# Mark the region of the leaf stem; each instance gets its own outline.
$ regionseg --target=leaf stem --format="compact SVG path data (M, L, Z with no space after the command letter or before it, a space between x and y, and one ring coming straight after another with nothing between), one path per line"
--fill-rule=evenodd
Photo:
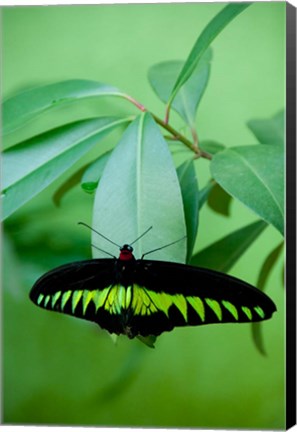
M192 151L195 153L195 158L197 158L202 157L207 159L210 160L212 159L212 155L200 149L184 136L177 131L171 126L157 116L152 113L151 114L152 116L156 122L157 123L169 132L170 132L172 136L176 139L180 141L184 144Z
M194 146L195 144L198 148L199 146L199 141L197 131L193 128L191 128L192 138L193 136L193 140Z
M125 95L125 99L126 99L132 103L139 109L144 112L147 111L148 111L145 107L133 98L130 96L126 94Z
M166 118L167 119L163 120L151 112L150 113L154 119L158 124L169 132L173 137L173 139L181 141L184 144L192 151L195 153L194 159L202 157L206 159L211 160L213 156L211 154L202 150L198 146L198 135L197 140L194 144L183 135L178 132L178 131L168 124L169 114L169 108L166 112ZM145 107L133 98L126 93L125 98L135 105L137 108L144 112L146 111L149 112ZM193 136L195 140L195 135L193 135ZM167 107L170 108L170 106Z
M171 107L168 103L166 107L165 118L164 123L167 124L169 123L169 119L170 109Z

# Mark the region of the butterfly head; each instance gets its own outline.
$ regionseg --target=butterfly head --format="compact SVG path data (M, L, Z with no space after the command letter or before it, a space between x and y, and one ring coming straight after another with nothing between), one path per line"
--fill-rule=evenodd
M120 254L119 259L123 261L133 260L134 259L133 252L133 248L131 245L125 244L120 249Z

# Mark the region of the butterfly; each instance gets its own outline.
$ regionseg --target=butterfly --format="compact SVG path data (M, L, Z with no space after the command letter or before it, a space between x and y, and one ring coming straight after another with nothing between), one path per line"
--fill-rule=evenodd
M30 298L38 307L70 315L97 323L101 328L118 335L123 334L131 338L137 337L155 336L179 326L195 326L216 323L248 323L269 319L276 310L276 306L267 295L244 281L216 271L178 263L134 258L132 243L121 246L119 257L85 260L64 265L50 271L37 280L30 293Z

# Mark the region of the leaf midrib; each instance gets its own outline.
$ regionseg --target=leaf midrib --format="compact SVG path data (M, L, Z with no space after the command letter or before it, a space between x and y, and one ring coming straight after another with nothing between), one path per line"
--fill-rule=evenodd
M71 146L66 148L58 154L57 154L53 157L47 160L46 162L39 165L36 165L34 169L22 177L18 179L5 188L2 192L5 192L12 187L13 187L22 181L33 173L39 170L43 167L50 163L61 156L70 151L75 147L80 144L84 141L101 132L103 132L109 128L118 124L124 123L128 121L129 121L129 118L121 119L120 119L114 122L108 124L101 128L97 129L91 133L88 134L83 138L75 140Z
M270 188L264 181L259 174L248 162L245 158L233 149L229 149L229 151L237 156L243 163L246 166L252 171L255 176L267 191L268 191L281 215L282 219L284 216L284 215L283 211L274 194Z

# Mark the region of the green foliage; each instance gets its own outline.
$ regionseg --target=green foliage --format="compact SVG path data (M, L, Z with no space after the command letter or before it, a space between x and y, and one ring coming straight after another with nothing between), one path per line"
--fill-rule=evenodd
M261 217L262 219L276 227L284 235L284 152L282 146L241 146L227 149L215 155L211 163L211 171L214 178L228 193L242 202Z
M153 114L143 114L132 122L115 149L101 154L91 163L86 164L65 180L55 193L54 200L59 205L63 196L80 182L83 190L87 192L96 192L93 210L93 227L121 244L133 241L152 225L153 232L135 244L135 252L137 256L187 235L187 240L155 253L155 258L180 262L190 261L195 264L227 271L267 225L259 222L231 234L191 258L198 230L199 212L206 199L217 213L229 216L231 196L239 200L282 233L284 224L283 207L283 146L244 146L229 148L213 140L204 140L199 150L198 136L195 125L196 112L209 80L211 53L209 46L212 41L234 17L245 9L250 4L230 4L225 7L207 26L198 38L186 61L168 61L152 66L149 71L149 82L164 104L168 102L179 113L192 134L193 143ZM3 217L7 218L25 203L40 192L78 161L114 128L127 123L132 119L107 117L74 122L46 132L10 147L3 155L4 178L3 185ZM98 82L75 79L56 83L25 91L7 100L3 105L4 121L4 132L9 133L31 121L41 114L62 104L102 96L120 96L132 102L143 110L143 106L128 95L112 86ZM199 192L195 169L198 160L188 160L175 169L166 143L154 119L174 137L187 146L199 156L211 159L210 169L213 179ZM261 143L279 143L283 135L283 115L279 113L270 120L252 120L248 124ZM100 250L108 248L105 240L94 235L93 242ZM93 251L96 258L103 255L98 249ZM271 128L275 139L271 140Z
M68 169L83 156L104 137L115 128L127 122L127 119L107 118L85 120L66 125L47 132L12 147L3 152L3 189L2 193L3 203L3 219L7 218L21 206L45 188Z
M230 207L232 199L232 197L217 183L216 183L210 192L208 199L208 204L214 211L218 213L226 216L230 216Z
M183 202L183 206L187 231L187 257L186 261L188 262L191 258L197 234L199 221L199 207L203 204L200 204L200 199L204 200L199 189L198 182L194 166L193 160L188 160L178 167L177 170Z
M113 96L126 97L119 90L112 86L93 81L81 80L69 80L27 90L7 100L3 104L3 133L8 134L23 126L28 122L44 112L50 109L56 108L61 105L66 103L70 103L87 98L106 96Z
M281 246L271 244L284 233L284 145L284 112L277 107L278 113L269 118L269 104L263 108L263 118L250 120L242 107L242 125L234 115L241 104L242 94L226 99L223 87L212 84L218 75L224 77L227 65L231 82L234 78L231 66L226 64L220 45L210 46L225 27L228 31L235 64L244 48L242 39L232 37L233 19L248 7L250 3L238 3L225 6L202 31L185 61L166 59L165 39L160 45L161 57L154 57L158 63L149 67L149 83L166 112L164 121L155 114L155 108L145 107L125 92L110 85L91 80L58 78L59 82L26 89L3 103L3 131L13 142L3 153L2 214L6 226L5 301L9 306L5 314L5 337L9 342L8 359L13 359L12 370L38 371L31 377L25 374L22 386L11 372L5 387L9 401L14 398L11 388L24 387L18 398L26 400L27 387L33 389L32 400L18 410L5 405L6 421L27 418L42 422L49 418L50 422L96 424L98 417L105 424L114 424L105 408L109 402L120 405L124 394L136 399L145 386L148 391L143 412L125 412L125 421L131 425L147 425L160 404L152 395L160 385L174 401L177 385L173 375L181 382L187 382L177 371L192 370L189 397L178 401L184 412L185 424L179 424L172 409L163 408L164 427L177 425L195 427L191 414L197 407L193 401L198 397L203 411L207 412L208 394L215 398L215 402L225 399L225 391L230 386L229 367L230 362L244 363L247 346L244 330L212 329L213 333L205 333L176 332L181 356L171 355L167 374L162 363L161 380L154 375L160 358L168 358L169 348L176 354L176 340L169 335L157 341L147 338L134 342L119 340L116 349L103 332L94 331L80 323L34 310L28 305L27 292L37 277L51 268L70 261L91 258L85 231L70 224L69 219L92 221L92 226L119 244L131 242L152 225L152 230L134 245L136 257L181 238L188 238L148 256L154 259L185 262L226 272L233 268L246 280L251 270L256 274L258 288L264 289L273 272L277 272ZM276 351L272 331L274 323L252 326L253 343L261 353L265 353L262 327L272 330L265 335L268 357L272 351L270 366L282 358ZM42 124L42 117L63 113L63 108L73 120L56 128L46 127L40 135L30 134L30 125ZM234 380L249 388L255 386L255 395L271 393L266 375L260 392L256 382L244 370L242 375L235 370ZM96 117L90 108L91 115L74 114L86 102L101 108L119 117ZM230 356L220 360L219 338L228 347L228 335L237 334L240 345L237 352L230 341ZM35 410L35 404L46 397L60 405L50 418L47 410ZM92 244L115 255L118 251L94 234ZM139 95L138 78L133 64L129 70L130 87ZM95 44L91 47L92 68L101 52ZM226 118L223 114L227 104L231 110L231 119L224 130ZM65 352L71 352L74 340L75 357L63 363ZM207 427L221 427L210 412ZM250 146L244 133L256 136L258 143ZM15 356L14 347L18 347L29 357L22 359ZM125 109L117 109L115 96L125 100ZM278 296L277 286L267 286L268 295ZM37 338L25 343L31 328L36 330ZM216 95L211 104L211 116L207 110L208 94ZM242 426L253 428L252 413ZM245 416L245 403L238 402L238 412ZM191 388L207 388L207 393L191 393ZM220 415L234 427L232 421L222 408ZM250 404L257 414L259 409L256 397ZM280 428L280 421L272 419L270 428ZM117 73L122 82L127 78L119 67ZM56 75L41 79L41 83L52 82ZM263 246L264 235L269 235L272 240ZM94 257L107 257L94 248ZM249 355L253 362L258 352L254 349ZM21 131L27 132L26 140L18 138ZM53 365L49 358L49 350L55 353ZM171 107L178 115L169 118ZM181 34L176 26L173 30L179 39ZM151 390L145 377L155 384ZM216 71L220 61L225 70ZM16 328L9 326L13 315ZM30 354L35 350L38 354L32 360ZM250 221L255 214L262 220ZM233 391L227 404L234 401ZM144 345L158 348L149 351ZM142 112L135 116L135 107ZM52 206L52 197L59 208ZM25 289L20 290L22 277ZM76 386L83 396L77 396ZM85 70L86 78L93 75ZM215 115L222 112L222 120ZM80 397L85 398L83 408Z
M243 228L239 229L210 245L193 256L191 260L191 264L194 265L213 269L219 271L228 272L236 262L262 232L267 225L262 221L257 221Z
M96 192L93 213L93 227L98 231L112 238L119 244L131 243L152 225L153 233L148 234L133 245L135 254L138 257L151 250L185 236L186 232L182 198L175 168L167 145L158 128L149 114L145 113L136 118L127 129L108 161L101 178L100 185ZM186 250L186 241L159 251L154 255L157 259L185 262ZM94 232L93 241L99 248L106 249L107 245L106 240L100 239ZM103 254L96 250L93 255L100 258Z
M195 118L199 104L207 85L210 73L211 50L208 50L203 56L188 80L181 88L174 100L172 106L173 109L178 112L188 126L195 130ZM148 74L149 81L152 87L161 100L165 103L169 100L174 84L183 66L184 62L180 61L170 61L157 64L151 67Z
M111 154L111 150L102 155L89 165L84 171L83 175L81 179L81 186L83 190L89 193L92 193L96 191L99 182L104 170L106 164Z
M250 3L236 3L232 4L229 4L218 14L211 21L205 28L199 36L192 49L173 87L168 103L170 105L180 89L192 75L198 63L207 49L215 38L233 19L250 5Z
M257 286L260 290L264 291L266 284L271 272L273 269L282 251L283 247L283 241L278 246L269 253L262 266L258 277ZM264 344L262 332L262 327L261 323L252 323L252 336L256 346L261 354L266 355L266 351L264 347Z
M247 123L249 127L255 136L261 144L275 144L284 145L285 127L284 123L285 121L285 114L284 110L282 110L276 114L272 118L264 119L259 119L251 120Z

